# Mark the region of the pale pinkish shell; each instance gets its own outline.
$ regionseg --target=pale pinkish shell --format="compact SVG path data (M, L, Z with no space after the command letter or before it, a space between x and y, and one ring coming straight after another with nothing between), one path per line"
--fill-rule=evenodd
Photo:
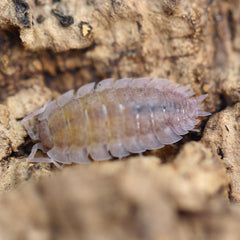
M153 78L139 78L137 79L125 78L115 81L112 79L106 79L98 83L95 89L95 83L90 83L85 85L78 89L76 94L71 90L62 95L57 101L52 101L40 109L23 119L23 123L31 138L40 142L34 146L28 160L35 162L52 162L59 167L58 162L65 164L76 163L85 163L89 162L88 153L95 160L107 160L112 156L121 158L132 153L140 153L146 150L157 149L162 147L167 144L172 144L180 140L183 135L194 129L195 125L200 121L195 118L202 116L207 116L211 114L202 110L200 104L207 96L206 94L193 99L194 92L190 91L189 86L179 86L179 84L170 84L169 79ZM66 130L66 139L62 139L63 148L56 146L53 141L54 137L51 132L51 129L44 129L49 123L50 116L57 111L62 112L66 111L67 106L72 106L71 112L78 111L76 117L72 116L72 120L79 121L80 131L74 134L81 134L84 132L86 136L86 143L77 145L77 148L72 148L70 139L71 135L68 131L71 130L71 122L63 116L61 130ZM39 131L45 130L42 134L34 135L28 124L29 119L37 117L39 124ZM33 158L38 148L47 153L48 158ZM104 139L100 142L92 136L95 142L89 138L89 133L98 133L102 132L100 136ZM43 134L52 145L46 146L45 140L42 136ZM78 101L82 103L74 110L74 104ZM90 126L95 126L96 129L89 129ZM41 124L44 120L46 124ZM84 101L87 106L83 105ZM100 123L99 127L96 123ZM106 135L105 139L102 135ZM42 139L38 139L40 135ZM88 125L88 131L86 129Z

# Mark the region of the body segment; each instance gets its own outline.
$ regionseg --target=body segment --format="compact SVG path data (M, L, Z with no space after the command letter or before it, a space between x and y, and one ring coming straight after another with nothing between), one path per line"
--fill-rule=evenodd
M42 108L31 114L23 120L24 125L32 138L39 141L33 150L29 158L30 161L43 161L57 163L69 164L73 162L78 163L86 163L90 161L89 156L94 160L105 160L115 157L121 158L132 153L140 153L148 150L160 148L167 144L171 144L180 140L184 134L193 129L198 122L197 117L210 115L209 113L202 111L199 103L207 96L203 95L197 98L192 98L193 92L189 91L187 87L180 87L176 84L169 84L169 80L156 78L155 79L145 78L133 79L125 78L114 82L112 78L101 81L94 89L94 83L87 84L80 88L75 95L72 90L64 94L56 101L49 102ZM28 120L36 116L39 122L38 127L38 134L34 136L28 124ZM49 158L33 158L37 148L42 149L47 154Z

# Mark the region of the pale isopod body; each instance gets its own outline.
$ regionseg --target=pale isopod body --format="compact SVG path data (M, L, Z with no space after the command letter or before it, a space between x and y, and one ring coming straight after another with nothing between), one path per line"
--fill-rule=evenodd
M188 86L181 87L177 84L170 84L170 80L157 78L140 78L132 80L131 78L126 78L115 81L112 79L106 79L98 83L95 89L94 83L87 84L78 89L76 94L71 90L62 95L59 99L46 103L44 107L31 114L23 119L23 123L28 133L32 139L38 141L33 147L28 161L35 162L51 162L58 166L58 162L65 164L78 163L90 163L89 154L93 160L105 160L115 157L120 158L127 156L131 153L140 153L148 150L161 148L167 144L172 144L180 140L183 135L194 129L195 125L200 121L195 118L202 116L208 116L208 112L202 111L200 103L205 99L207 95L203 95L193 99L194 92L189 91ZM34 134L29 124L30 118L37 118L38 121L37 130ZM34 158L38 148L49 156L45 158Z

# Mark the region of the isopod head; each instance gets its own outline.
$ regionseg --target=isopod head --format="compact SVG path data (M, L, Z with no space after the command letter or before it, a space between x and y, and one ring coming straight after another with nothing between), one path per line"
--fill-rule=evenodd
M38 126L39 138L39 142L41 142L42 143L43 151L46 152L50 150L53 146L52 138L51 137L48 126L47 120L42 120L44 121L40 121Z

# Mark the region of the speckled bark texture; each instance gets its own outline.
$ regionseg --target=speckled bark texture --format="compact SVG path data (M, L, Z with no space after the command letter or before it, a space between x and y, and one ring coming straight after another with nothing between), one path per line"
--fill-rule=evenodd
M162 0L130 0L1 0L0 5L0 192L0 239L164 239L228 239L232 240L239 239L240 210L234 203L240 203L240 105L240 1L214 0ZM27 158L33 144L20 122L23 117L44 105L48 99L55 98L69 89L76 89L82 85L92 81L96 82L111 77L117 79L125 77L154 77L167 78L182 85L190 84L190 88L198 95L208 93L208 98L204 101L203 109L213 114L199 125L200 133L189 133L180 143L158 150L150 151L139 157L110 162L106 161L84 165L75 165L67 166L60 172L50 164L28 163Z
M203 143L211 149L213 153L215 158L223 162L226 168L227 172L231 179L230 200L240 202L240 168L239 164L240 156L240 103L236 103L233 107L228 107L224 110L212 116L208 122L202 140Z
M1 214L0 219L0 238L4 239L8 238L13 239L20 235L25 239L71 239L155 239L159 238L174 239L202 239L195 236L195 231L207 235L204 231L205 226L215 227L218 239L222 239L227 235L227 231L222 234L217 234L221 227L218 217L219 213L230 220L229 224L235 224L231 227L236 228L239 216L233 214L230 206L225 206L225 211L220 207L225 205L223 200L210 200L214 195L219 197L223 194L224 178L224 170L219 163L212 160L210 151L204 148L202 144L192 143L191 146L195 154L193 159L185 158L183 166L182 160L188 150L184 149L177 159L175 165L169 164L161 165L159 159L153 157L145 158L135 158L124 161L107 162L101 166L97 163L89 166L77 166L71 169L66 169L52 177L33 184L26 184L15 190L4 195L0 199ZM16 225L9 230L6 226L10 225L14 218ZM213 234L215 229L210 229L208 234ZM206 221L206 213L211 216ZM18 199L17 204L14 199Z

